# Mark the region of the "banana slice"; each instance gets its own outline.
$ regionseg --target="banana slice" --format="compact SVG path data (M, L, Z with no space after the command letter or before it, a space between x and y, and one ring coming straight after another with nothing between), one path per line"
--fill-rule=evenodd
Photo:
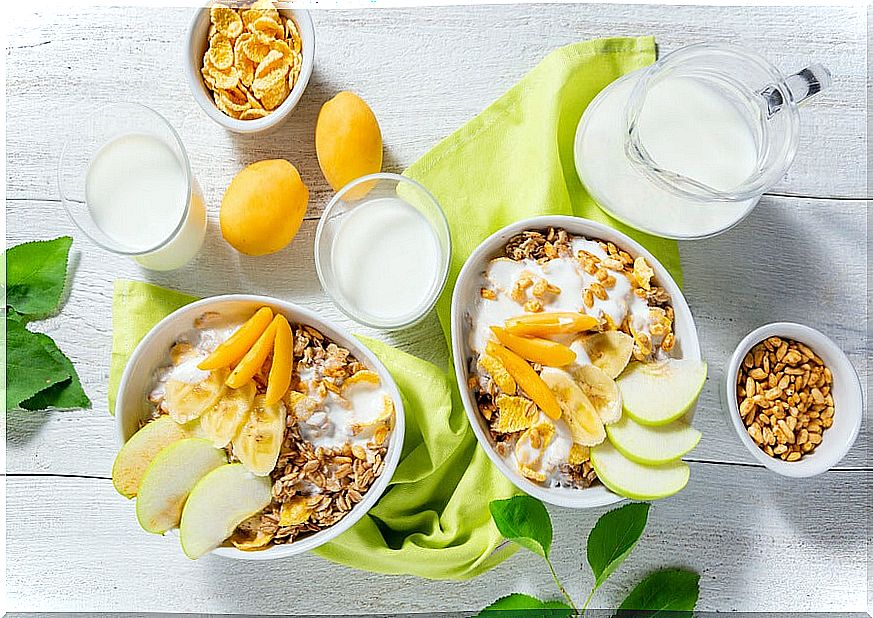
M240 429L249 417L257 391L254 381L250 381L238 389L227 388L226 392L216 403L213 407L204 412L200 418L201 427L206 437L218 448L223 448L236 437Z
M178 423L183 424L198 418L207 410L211 408L226 391L225 380L227 376L227 370L217 370L210 373L208 378L195 384L174 380L167 381L165 388L165 396L164 403L171 418Z
M574 443L586 446L594 446L601 443L606 437L604 425L594 406L577 383L573 376L564 370L545 366L539 375L555 396L563 413L562 417L566 422L570 430Z
M248 419L241 429L238 436L233 440L233 453L250 472L258 476L268 476L272 471L276 464L284 437L286 422L286 407L281 401L273 405L267 406L263 395L256 395Z
M607 375L604 371L593 365L583 365L573 372L578 384L596 410L602 422L607 425L617 422L621 418L622 410L622 399L619 388L614 380Z
M587 355L592 365L602 370L609 377L613 379L622 373L630 360L633 351L634 341L630 335L620 331L606 331L578 338L576 344L580 345Z

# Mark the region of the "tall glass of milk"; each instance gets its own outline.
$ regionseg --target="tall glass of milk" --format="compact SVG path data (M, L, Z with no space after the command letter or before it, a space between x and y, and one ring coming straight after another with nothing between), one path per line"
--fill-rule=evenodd
M408 327L417 322L432 309L446 282L451 251L451 239L447 222L439 203L423 185L406 177L389 173L380 173L362 177L353 181L339 191L327 206L319 222L315 240L315 257L317 273L322 286L341 310L356 321L377 328L396 329Z
M184 146L175 130L161 115L147 107L132 103L116 103L103 108L87 119L67 144L60 158L58 180L62 202L75 225L97 245L114 253L131 257L147 269L166 271L179 268L191 260L201 247L206 231L206 209L200 190L192 174Z
M727 44L698 44L679 49L650 66L621 77L599 93L584 112L575 138L575 163L579 175L589 194L606 212L627 225L663 237L679 239L707 238L731 228L748 214L765 191L781 180L794 159L798 146L799 122L798 105L831 84L829 71L817 64L787 77L757 53Z

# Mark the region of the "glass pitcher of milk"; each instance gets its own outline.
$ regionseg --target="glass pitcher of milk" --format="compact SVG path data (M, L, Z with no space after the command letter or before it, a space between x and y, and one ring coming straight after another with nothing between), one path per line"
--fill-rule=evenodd
M158 113L143 105L132 103L116 103L102 108L83 122L74 133L61 154L58 173L58 181L62 202L75 225L97 245L114 253L130 257L148 269L162 271L177 269L189 262L199 250L204 240L207 224L206 208L200 190L192 173L184 145L173 127Z
M578 174L592 198L608 213L629 226L663 237L679 239L707 238L731 228L748 214L766 190L782 178L794 159L798 146L799 124L798 105L830 85L831 77L826 68L816 64L788 77L755 52L728 44L698 44L679 49L647 67L621 77L599 93L584 112L575 138L575 161Z

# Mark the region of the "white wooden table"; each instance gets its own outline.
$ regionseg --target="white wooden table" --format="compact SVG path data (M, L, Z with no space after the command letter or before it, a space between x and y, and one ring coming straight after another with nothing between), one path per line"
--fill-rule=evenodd
M295 560L247 563L209 557L191 563L173 543L140 531L130 503L115 494L108 476L117 447L106 403L112 283L116 276L141 279L202 295L236 292L259 292L299 302L359 332L378 336L430 360L444 362L443 336L433 315L414 331L387 336L350 323L326 300L317 283L311 251L316 222L330 192L318 169L313 144L314 123L321 104L340 89L353 89L372 105L384 132L387 170L399 171L505 91L550 50L562 44L597 36L655 34L662 52L697 41L740 41L758 50L788 72L818 60L833 70L835 86L803 109L803 144L793 168L744 223L720 237L681 246L687 294L711 370L696 419L705 436L691 459L692 477L686 491L654 506L646 534L631 557L596 597L593 607L614 607L643 573L661 566L684 565L701 573L700 610L864 612L871 604L867 571L870 474L866 426L854 449L836 469L810 481L779 479L754 462L728 426L719 393L725 361L739 339L753 327L781 318L816 326L836 339L867 380L867 212L871 204L866 175L866 16L864 8L712 8L597 5L518 5L514 6L315 12L318 46L315 72L300 106L279 132L262 139L228 135L209 120L190 97L181 68L181 48L191 9L102 8L63 13L48 9L14 23L7 53L7 242L71 234L76 238L72 292L61 315L42 325L76 363L94 410L7 415L7 588L9 610L150 611L225 613L378 613L475 610L506 593L522 591L552 598L558 593L537 558L523 551L486 575L465 584L376 575L337 566L309 554ZM54 180L58 152L87 107L120 98L140 101L162 112L180 131L209 204L210 228L203 252L189 267L171 274L150 273L90 245L64 215ZM225 185L244 164L273 156L294 161L312 190L310 211L299 235L289 249L268 258L242 258L220 240L216 211ZM579 570L588 531L602 511L554 510L556 567L574 599L583 600L591 576Z

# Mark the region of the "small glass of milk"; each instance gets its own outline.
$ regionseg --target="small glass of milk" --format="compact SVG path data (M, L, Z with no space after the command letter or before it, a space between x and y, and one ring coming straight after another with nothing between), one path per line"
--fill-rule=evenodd
M184 145L173 127L158 113L143 105L132 103L116 103L103 108L85 120L80 130L74 133L61 154L58 173L58 183L62 202L74 224L97 245L119 255L129 256L148 269L164 271L176 269L188 263L201 248L207 224L205 203L191 171Z
M738 46L718 43L691 45L674 51L651 66L623 76L604 88L587 107L577 128L574 157L578 173L590 196L607 212L625 224L659 236L680 239L704 238L723 232L745 218L764 192L782 179L797 153L800 118L797 106L830 85L830 73L816 63L789 77L756 53Z
M315 237L315 257L317 273L322 286L341 310L360 323L377 328L396 329L407 327L417 322L432 309L446 282L451 251L450 231L442 209L428 190L418 182L397 174L379 173L356 179L340 190L329 203L320 220Z

